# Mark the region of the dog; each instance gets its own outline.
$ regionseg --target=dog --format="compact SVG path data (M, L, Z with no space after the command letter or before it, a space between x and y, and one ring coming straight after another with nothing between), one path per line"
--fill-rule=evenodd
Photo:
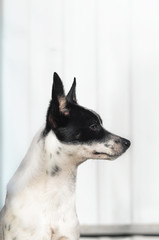
M130 141L109 132L103 128L101 117L95 112L79 105L76 98L76 80L75 78L69 93L65 95L63 84L57 73L54 73L53 79L52 96L47 112L45 125L41 128L35 136L27 153L13 177L11 179L7 187L7 194L5 204L1 212L0 219L0 240L79 240L79 222L76 214L75 201L75 188L77 169L79 165L88 159L99 159L114 160L125 152L130 147Z

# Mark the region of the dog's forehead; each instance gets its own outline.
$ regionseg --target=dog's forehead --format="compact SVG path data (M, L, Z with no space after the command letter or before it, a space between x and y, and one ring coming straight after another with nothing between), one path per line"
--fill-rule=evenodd
M83 120L82 119L86 121L87 119L87 121L91 120L89 121L94 121L102 123L102 120L98 113L94 112L96 111L91 110L79 105L74 105L71 109L72 116L79 119L79 120Z
M98 122L102 123L102 120L99 114L92 110L88 110L91 112L93 113L91 114L95 114L93 115L97 117L96 118L100 121Z

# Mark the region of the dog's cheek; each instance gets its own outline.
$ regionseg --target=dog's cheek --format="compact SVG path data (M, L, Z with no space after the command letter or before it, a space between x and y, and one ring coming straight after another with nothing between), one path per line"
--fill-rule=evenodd
M84 157L82 158L86 160L89 159L94 159L95 157L93 153L95 151L95 147L94 144L92 145L87 145L89 146L84 145L82 146L80 151L81 153L81 157Z

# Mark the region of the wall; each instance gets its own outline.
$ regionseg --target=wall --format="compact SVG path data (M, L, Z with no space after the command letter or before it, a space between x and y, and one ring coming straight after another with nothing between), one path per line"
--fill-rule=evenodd
M132 147L124 156L113 162L101 161L89 161L79 167L77 187L77 205L79 218L82 224L93 224L100 223L104 224L147 223L159 223L159 217L157 213L159 209L158 172L158 148L159 141L158 137L159 129L158 123L159 115L157 110L159 101L158 89L159 37L159 2L155 0L89 0L85 1L61 0L13 0L4 0L3 7L3 15L2 62L1 66L2 74L1 80L2 86L1 92L2 100L2 143L1 176L2 180L1 203L4 202L5 191L7 183L22 159L34 134L45 120L46 111L50 97L50 93L52 82L52 74L55 70L60 74L68 91L75 75L77 79L77 94L79 103L95 110L102 116L105 127L109 130L124 137L130 138L132 142Z

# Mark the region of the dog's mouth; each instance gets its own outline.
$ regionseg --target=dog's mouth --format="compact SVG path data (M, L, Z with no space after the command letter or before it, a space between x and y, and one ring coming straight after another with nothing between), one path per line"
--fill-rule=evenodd
M110 154L103 152L98 152L94 151L93 154L97 156L102 155L103 155L110 158L116 158L120 156L122 154Z

